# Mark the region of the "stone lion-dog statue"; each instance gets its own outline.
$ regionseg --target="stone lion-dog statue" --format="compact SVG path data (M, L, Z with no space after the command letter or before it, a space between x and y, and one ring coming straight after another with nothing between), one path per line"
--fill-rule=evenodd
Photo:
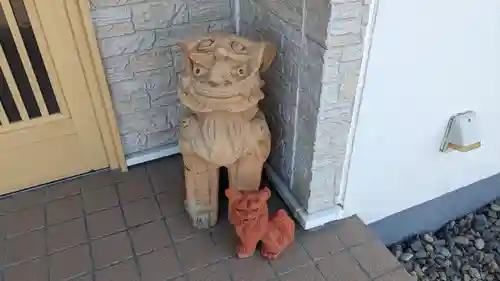
M265 84L259 75L269 68L276 54L276 47L268 42L254 41L228 33L211 33L194 40L178 43L182 51L184 68L180 76L178 94L183 107L183 117L179 133L180 151L183 157L186 189L185 208L189 215L193 226L200 229L212 227L216 224L218 216L219 167L227 167L230 187L240 191L259 190L263 165L270 153L271 139L270 132L263 113L258 109L258 102L265 97L260 88Z

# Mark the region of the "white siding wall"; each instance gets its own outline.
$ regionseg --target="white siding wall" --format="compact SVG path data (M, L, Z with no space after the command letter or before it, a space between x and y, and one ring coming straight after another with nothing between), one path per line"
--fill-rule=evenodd
M368 224L500 172L500 2L491 0L466 1L462 0L422 0L418 1L380 0L360 112L349 173L345 205L345 215L358 214ZM467 110L477 111L484 147L468 153L439 153L439 147L449 116Z

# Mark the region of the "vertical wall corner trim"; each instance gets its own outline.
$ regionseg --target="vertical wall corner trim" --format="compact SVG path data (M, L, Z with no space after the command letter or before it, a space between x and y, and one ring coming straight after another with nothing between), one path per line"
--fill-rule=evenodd
M240 24L241 19L240 14L240 0L232 0L233 6L235 25L235 30L237 35L241 35Z
M373 0L370 6L368 23L367 25L365 37L363 41L363 55L361 64L360 75L358 79L358 83L354 100L351 126L349 131L346 149L346 154L342 169L342 174L339 193L335 201L338 205L344 206L347 190L349 172L351 159L352 157L356 131L359 120L359 114L362 101L366 78L367 71L372 43L372 41L376 20L379 4L379 0Z

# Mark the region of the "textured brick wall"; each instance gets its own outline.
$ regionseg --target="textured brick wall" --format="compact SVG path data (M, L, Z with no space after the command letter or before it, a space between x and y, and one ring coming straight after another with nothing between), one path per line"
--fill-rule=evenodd
M335 197L338 192L345 155L346 144L351 122L353 102L360 70L363 46L362 42L370 4L367 0L240 0L241 30L243 35L254 38L261 36L277 45L279 50L277 58L266 76L266 98L262 104L272 131L273 147L269 162L297 198L310 213L330 207L337 203Z
M177 41L210 31L221 30L234 31L230 0L91 0L92 15L109 84L126 155L175 142L180 115L180 105L176 97L177 75L181 68L179 50L175 45Z
M174 45L178 40L214 30L233 30L238 20L241 34L254 39L263 38L274 43L279 48L276 60L264 77L266 97L262 104L271 129L273 149L268 161L301 203L310 212L328 208L336 203L345 155L346 143L351 123L353 102L359 75L363 48L362 43L369 10L369 0L141 0L92 0L93 19L97 32L125 149L127 154L175 142L180 108L175 92L177 85L177 74L180 70L179 49ZM239 19L232 18L232 3L239 3Z
M337 203L336 197L340 189L340 183L345 156L348 136L351 125L353 104L359 77L363 52L363 38L368 19L370 0L334 0L330 5L331 13L327 28L325 40L319 40L313 36L311 44L320 44L324 63L322 70L322 86L317 118L313 158L311 173L310 196L308 204L310 212L324 208L330 207ZM319 10L325 9L324 5L325 1L314 0L308 9L313 16ZM314 34L313 29L310 34Z

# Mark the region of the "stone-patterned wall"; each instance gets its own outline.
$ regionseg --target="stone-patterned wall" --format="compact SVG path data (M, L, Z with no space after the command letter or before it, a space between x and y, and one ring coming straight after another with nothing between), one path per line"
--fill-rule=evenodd
M93 18L111 90L126 154L142 151L175 142L180 108L176 95L177 75L181 68L179 50L174 44L179 40L214 30L233 31L238 22L241 34L254 39L264 39L272 42L279 48L276 60L264 76L266 97L261 106L266 114L272 132L273 148L269 162L307 211L312 212L327 208L339 203L337 198L345 155L346 144L351 124L352 108L360 70L363 48L362 43L369 10L369 0L91 0ZM233 18L232 3L239 3L239 18Z
M273 146L269 161L286 184L290 186L293 170L293 145L295 134L297 91L300 60L300 48L302 44L301 26L302 22L301 4L302 0L292 0L287 3L279 1L255 0L240 0L240 27L242 35L254 39L263 39L271 42L277 46L278 50L277 56L271 67L264 75L265 84L264 89L266 96L261 104L261 108L265 112L271 131ZM279 14L286 18L279 17L275 14Z
M363 47L362 43L369 10L369 0L240 0L240 23L242 35L254 38L260 36L278 46L278 57L266 75L266 97L262 107L266 114L273 135L273 149L269 161L271 165L299 201L310 213L334 206L339 187L345 155L346 142L350 128L353 104L360 70Z
M368 22L369 8L371 0L334 0L330 3L322 0L308 0L312 5L308 5L308 13L314 15L319 11L325 9L329 6L331 11L328 23L326 35L321 41L314 32L315 28L311 28L308 34L312 34L310 44L318 44L323 57L322 80L321 96L319 100L312 168L310 197L308 203L308 211L312 212L333 206L336 203L340 203L337 198L340 188L340 183L349 133L351 127L352 113L363 53L363 42L366 26Z
M107 76L117 117L125 152L127 155L167 144L175 143L180 114L180 106L176 94L178 75L181 68L180 51L175 44L180 40L208 32L218 30L235 31L230 0L91 0L92 15Z

